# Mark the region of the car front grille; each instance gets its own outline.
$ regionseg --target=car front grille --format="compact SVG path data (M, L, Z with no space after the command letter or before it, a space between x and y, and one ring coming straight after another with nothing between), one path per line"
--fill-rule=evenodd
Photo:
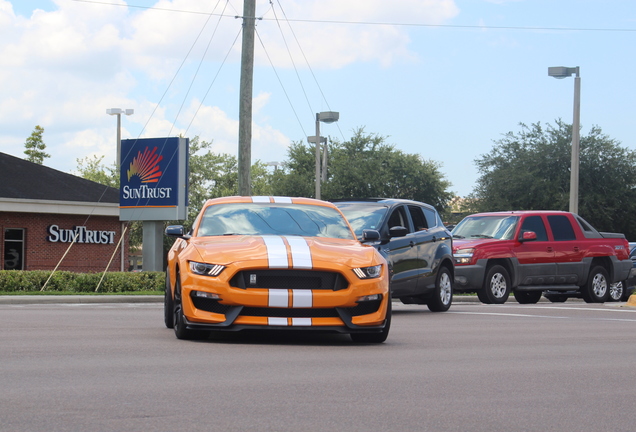
M246 316L270 317L307 318L332 317L339 317L338 310L331 308L277 308L255 307L243 307L239 315ZM219 303L217 300L192 296L193 306L198 309L209 312L221 314L227 314L233 307ZM354 307L340 309L351 317L375 313L379 308L381 303L379 300L360 303Z
M338 317L339 315L335 309L323 309L301 308L268 308L244 307L239 315L244 316L269 317L294 318L308 318L331 317Z
M340 273L334 272L315 271L307 270L290 270L280 269L273 270L270 269L266 270L247 270L239 272L231 279L230 285L234 287L245 289L249 288L284 289L334 290L335 291L348 288L348 282Z

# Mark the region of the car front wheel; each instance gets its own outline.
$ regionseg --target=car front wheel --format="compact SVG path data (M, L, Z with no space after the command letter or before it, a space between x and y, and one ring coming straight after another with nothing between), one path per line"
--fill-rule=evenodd
M502 265L494 265L488 269L482 290L477 292L480 301L487 304L501 304L505 303L509 296L511 289L511 284L508 272Z
M171 288L169 274L170 273L166 272L166 278L164 298L164 322L166 327L172 329L174 326L174 305Z
M198 339L204 337L205 332L193 330L187 328L185 316L183 312L180 277L177 272L175 283L173 310L173 325L175 336L179 339L183 339L187 340Z

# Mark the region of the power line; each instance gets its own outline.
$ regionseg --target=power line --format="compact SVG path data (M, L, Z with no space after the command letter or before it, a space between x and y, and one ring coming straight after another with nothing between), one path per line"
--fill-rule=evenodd
M636 32L636 28L601 28L579 27L552 27L530 26L503 26L481 25L439 24L391 22L356 21L334 20L299 19L289 18L285 17L287 21L292 22L330 24L398 26L407 27L439 28L460 29L471 29L482 30L486 29L495 30L543 31L576 32ZM235 15L216 14L207 12L189 10L166 8L161 8L153 6L143 6L127 4L120 4L97 0L70 0L77 2L140 9L206 15L214 15L226 18L236 18ZM276 21L276 18L260 18L265 21Z

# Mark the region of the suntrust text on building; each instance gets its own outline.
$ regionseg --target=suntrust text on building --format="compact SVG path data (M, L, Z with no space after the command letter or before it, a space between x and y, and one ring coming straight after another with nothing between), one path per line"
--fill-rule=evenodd
M90 230L85 226L76 226L71 229L63 229L56 225L50 225L47 229L48 235L47 240L54 243L58 242L67 243L75 242L76 243L103 244L113 244L116 233L115 231L108 231Z
M178 220L187 218L187 171L188 139L174 137L172 138L154 138L122 140L121 151L120 182L120 220Z

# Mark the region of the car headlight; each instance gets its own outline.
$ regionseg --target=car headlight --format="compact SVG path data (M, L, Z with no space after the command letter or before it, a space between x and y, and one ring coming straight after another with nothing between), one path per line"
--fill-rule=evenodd
M472 261L474 250L474 248L466 248L462 249L458 249L453 253L456 264L468 264Z
M191 261L190 260L189 264L191 272L199 275L212 276L214 277L219 275L225 268L225 266L213 264L203 263Z
M368 279L377 278L381 275L381 271L382 265L378 265L374 266L358 268L354 268L353 270L357 276L361 279Z

